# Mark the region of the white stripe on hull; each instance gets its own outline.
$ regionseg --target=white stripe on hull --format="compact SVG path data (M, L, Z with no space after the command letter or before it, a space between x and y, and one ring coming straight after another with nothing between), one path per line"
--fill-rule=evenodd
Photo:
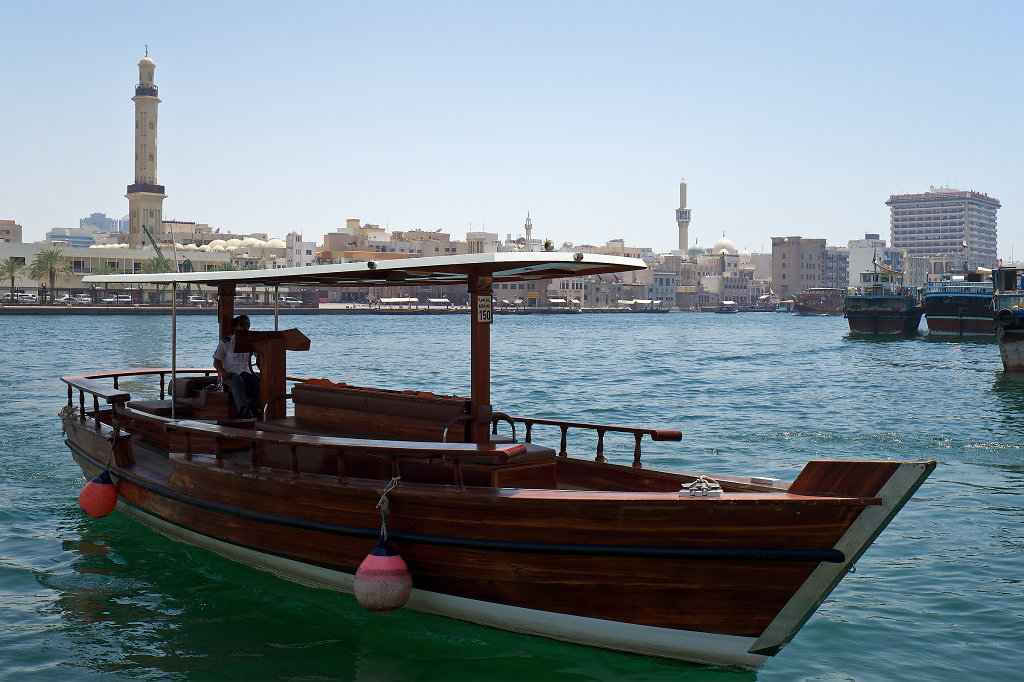
M546 637L584 645L695 662L756 668L764 663L766 656L748 653L755 638L662 628L541 611L481 601L415 589L405 607L505 630ZM295 581L353 593L353 575L310 565L235 545L203 535L156 517L134 505L120 500L116 508L128 517L165 535L209 550L237 561Z

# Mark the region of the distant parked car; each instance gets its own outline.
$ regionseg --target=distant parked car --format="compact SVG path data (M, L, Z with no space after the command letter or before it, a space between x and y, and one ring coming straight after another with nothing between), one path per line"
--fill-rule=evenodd
M66 294L57 299L57 302L64 304L70 304L74 302L74 297L69 294Z
M19 303L28 304L34 304L39 302L36 296L31 294L20 294L19 297Z
M7 302L17 301L19 294L15 293L13 294L10 292L4 292L0 297L0 301Z
M290 307L297 307L302 305L302 301L296 298L288 296L280 296L278 300L280 304Z
M85 304L92 304L92 297L87 294L79 294L74 297L74 303Z
M122 305L127 304L132 304L133 300L131 296L127 295L117 295L102 299L102 303Z
M210 305L214 302L212 300L202 296L193 295L188 297L188 303L191 305L203 306L204 305Z

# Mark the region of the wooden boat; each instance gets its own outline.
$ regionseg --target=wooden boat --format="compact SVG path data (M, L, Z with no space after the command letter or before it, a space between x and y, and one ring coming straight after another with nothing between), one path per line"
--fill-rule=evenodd
M489 359L493 282L580 275L645 268L640 260L592 254L528 253L485 254L253 271L90 277L89 281L200 283L218 288L219 336L229 331L235 288L240 285L369 286L466 283L471 298L469 398L351 386L326 380L287 376L286 354L310 347L299 331L238 332L235 349L262 352L261 395L268 400L262 420L239 420L225 393L208 390L213 369L168 367L155 369L120 369L64 377L69 400L61 415L67 445L88 478L106 471L117 486L116 510L166 535L297 581L358 593L357 568L379 539L385 500L387 537L411 572L412 589L406 607L504 629L640 654L755 668L784 647L931 472L935 462L811 461L793 481L652 470L641 458L644 440L680 441L681 432L510 415L492 408ZM605 434L620 433L635 444L623 463L613 463L605 453ZM153 395L131 395L118 387L125 378L153 380ZM596 436L596 452L579 458L568 453L577 435ZM533 430L542 424L561 434L557 443L536 443Z
M851 333L884 336L917 333L924 310L919 293L915 288L903 286L903 275L876 262L873 269L860 274L860 286L850 288L844 306L844 315L847 319Z
M985 269L946 274L938 282L926 282L923 291L923 302L924 314L929 334L951 336L993 337L995 333L994 313L992 304L993 286L991 271Z
M715 313L726 314L739 313L739 305L734 301L728 300L724 300L719 302L714 311Z
M1024 269L1015 267L1001 267L993 272L994 293L992 306L994 311L996 327L996 336L1004 369L1008 372L1024 372L1024 281L1022 277Z
M839 315L843 313L844 304L846 296L846 289L824 288L807 288L796 294L794 308L796 313L802 315Z

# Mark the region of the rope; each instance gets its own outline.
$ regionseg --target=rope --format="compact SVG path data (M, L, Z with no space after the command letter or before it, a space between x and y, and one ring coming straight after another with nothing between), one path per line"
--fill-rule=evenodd
M388 493L399 486L401 481L400 477L393 477L384 490L376 507L381 510L382 521L380 534L381 542L387 542L386 518L389 512L389 502L387 498Z
M690 484L682 487L689 491L690 496L706 496L712 492L721 492L721 487L718 482L705 475L701 475Z

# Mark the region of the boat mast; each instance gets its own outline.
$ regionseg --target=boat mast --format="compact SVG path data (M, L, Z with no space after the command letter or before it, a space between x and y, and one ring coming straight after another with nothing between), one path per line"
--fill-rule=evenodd
M490 403L490 330L493 314L493 278L489 275L475 275L469 275L468 284L471 306L471 441L481 445L490 443L490 422L492 414L492 407Z

